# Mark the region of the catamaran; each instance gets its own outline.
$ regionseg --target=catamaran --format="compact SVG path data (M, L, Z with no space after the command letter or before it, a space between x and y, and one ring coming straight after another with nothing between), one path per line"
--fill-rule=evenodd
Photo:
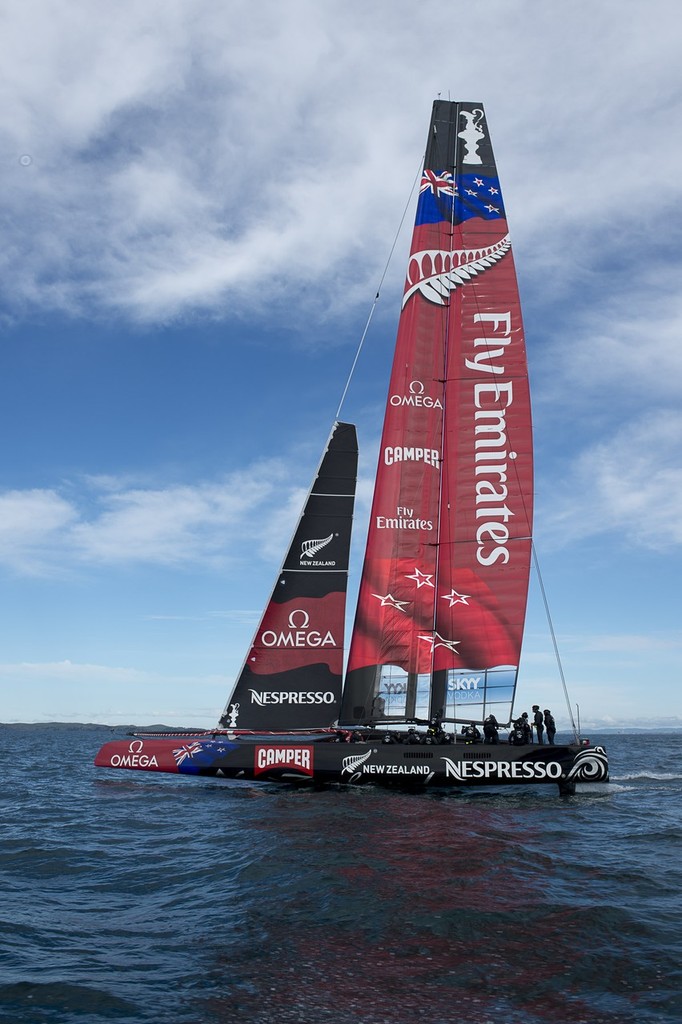
M263 781L389 785L416 788L552 783L563 793L573 793L576 783L608 781L606 750L581 739L574 725L570 743L532 743L514 725L514 708L532 557L533 469L531 415L525 343L514 261L500 186L483 104L437 100L433 105L387 401L362 575L344 679L344 625L358 453L355 426L335 421L287 553L240 672L215 729L192 733L141 733L105 744L96 756L96 766Z

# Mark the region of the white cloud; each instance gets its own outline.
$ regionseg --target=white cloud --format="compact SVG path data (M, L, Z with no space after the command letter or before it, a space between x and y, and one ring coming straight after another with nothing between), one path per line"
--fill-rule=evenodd
M80 559L88 563L102 563L143 562L166 565L201 561L218 553L225 544L224 532L242 519L245 513L261 500L268 489L244 478L240 485L238 479L227 484L204 484L172 487L156 490L134 489L101 497L101 513L89 522L77 524L70 532L70 540Z
M636 544L662 551L682 545L682 413L676 410L653 413L625 425L597 444L585 449L575 462L572 470L552 494L552 506L542 512L543 529L564 542L617 530L620 536Z
M605 417L639 416L664 403L677 406L682 375L682 298L678 292L679 268L664 263L657 266L653 260L641 266L636 274L625 273L620 279L611 275L602 279L603 291L594 290L589 300L567 311L563 305L558 306L549 325L549 337L533 347L532 360L538 372L539 385L535 391L536 404L541 402L550 410L573 408L576 416L588 417L590 422L605 423Z
M48 575L93 566L154 565L172 567L224 566L228 562L269 556L269 537L273 533L276 543L292 528L301 495L285 462L261 462L219 481L160 487L131 486L130 481L113 477L89 478L86 489L78 492L72 485L61 494L54 490L13 491L0 496L0 562L21 575Z
M82 0L17 0L9 5L1 52L5 80L0 129L6 154L4 192L10 207L3 274L7 307L118 312L134 319L162 321L191 310L258 310L278 299L326 308L375 284L421 152L431 99L445 88L469 98L472 80L488 106L516 239L527 268L556 269L551 289L588 270L597 247L602 254L643 247L657 211L678 209L682 155L674 128L680 33L673 0L595 5L581 0L557 12L532 2L498 0L466 14L427 0L418 8L400 0L335 7L310 1L214 4L208 0L151 0L143 5L124 0L114 5ZM460 45L454 58L450 25L456 20ZM561 54L561 72L551 65Z
M70 502L51 489L32 489L24 491L15 490L0 494L0 561L19 573L40 574L49 570L50 559L49 550L65 533L72 529L77 518L77 512Z

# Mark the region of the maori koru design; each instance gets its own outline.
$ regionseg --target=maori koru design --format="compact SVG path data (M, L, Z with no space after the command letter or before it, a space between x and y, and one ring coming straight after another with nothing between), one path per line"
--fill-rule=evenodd
M592 782L608 780L608 762L606 752L603 747L597 746L593 748L587 748L581 751L576 755L573 764L566 777L567 781L587 781Z

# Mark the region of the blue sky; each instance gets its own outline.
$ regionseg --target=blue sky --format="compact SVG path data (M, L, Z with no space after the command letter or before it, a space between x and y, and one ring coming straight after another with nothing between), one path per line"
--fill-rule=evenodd
M422 156L433 98L484 101L497 158L520 279L531 371L536 445L536 545L571 698L586 726L682 723L679 689L682 468L680 241L682 26L674 0L572 1L557 6L536 0L489 0L484 4L293 0L276 2L9 0L1 43L0 120L3 242L0 253L0 608L0 719L213 726L242 661L332 420ZM410 206L343 414L358 424L362 455L354 581L355 586L414 209ZM539 589L532 587L518 706L540 703L567 720Z

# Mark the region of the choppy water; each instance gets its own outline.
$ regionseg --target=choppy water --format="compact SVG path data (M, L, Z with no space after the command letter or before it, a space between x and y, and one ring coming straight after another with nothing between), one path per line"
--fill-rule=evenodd
M92 757L111 729L0 727L0 1024L147 1024L221 1024L225 1022L371 1024L406 1021L526 1024L641 1024L682 1021L682 734L591 737L607 745L614 782L562 800L554 786L502 791L463 791L445 796L409 795L372 789L313 792L241 783L93 769Z

